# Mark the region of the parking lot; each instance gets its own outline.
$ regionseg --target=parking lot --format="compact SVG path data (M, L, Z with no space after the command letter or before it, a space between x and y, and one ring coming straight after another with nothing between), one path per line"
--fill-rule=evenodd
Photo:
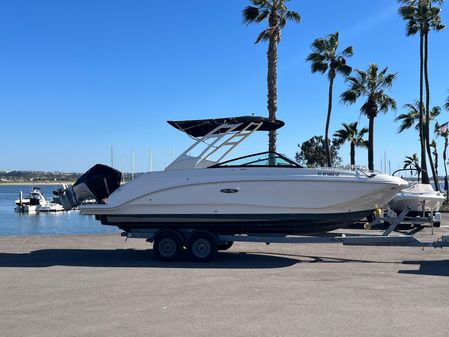
M229 251L219 253L213 262L204 264L191 262L186 259L169 264L157 261L145 240L125 240L118 235L0 237L0 336L329 336L446 336L449 316L449 249L398 247L354 247L337 244L265 244L236 243ZM449 233L448 228L438 228L433 237L427 227L421 232L420 237L430 239Z

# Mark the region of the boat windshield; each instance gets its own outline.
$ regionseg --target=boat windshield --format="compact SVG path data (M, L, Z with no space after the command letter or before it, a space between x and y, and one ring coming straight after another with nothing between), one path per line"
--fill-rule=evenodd
M275 152L262 152L264 153L259 153L245 156L230 160L211 166L209 168L228 167L299 167L300 169L301 166L295 162Z

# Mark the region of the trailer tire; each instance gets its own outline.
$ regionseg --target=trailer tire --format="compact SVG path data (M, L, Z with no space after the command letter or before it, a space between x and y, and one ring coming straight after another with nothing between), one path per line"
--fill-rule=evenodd
M218 245L218 250L223 250L223 251L227 250L231 248L234 242L232 241L227 241Z
M218 247L217 240L215 236L211 233L204 231L199 231L193 233L189 238L186 243L188 254L192 260L199 262L208 262L212 260L216 256Z
M440 227L441 225L441 223L439 222L434 222L433 225L433 227Z
M159 260L164 261L174 261L178 259L182 253L183 245L182 241L180 237L177 233L170 231L164 231L157 234L154 240L153 247L153 251L155 255Z

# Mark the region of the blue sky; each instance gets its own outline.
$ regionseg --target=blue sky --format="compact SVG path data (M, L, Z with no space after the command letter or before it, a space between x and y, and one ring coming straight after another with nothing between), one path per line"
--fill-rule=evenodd
M39 1L0 1L0 170L24 169L73 171L82 172L97 162L109 164L111 145L114 149L115 166L121 170L131 171L131 158L134 151L136 171L147 171L149 167L148 151L153 150L153 169L162 169L171 161L172 153L180 154L192 141L168 125L165 120L206 118L255 114L266 116L266 43L253 44L263 25L242 25L241 10L250 2L245 0L220 1L210 0L180 1L98 1ZM370 62L399 73L391 94L401 107L417 98L419 86L418 37L405 37L405 24L396 14L398 6L395 0L362 1L358 0L332 1L292 0L288 5L302 14L302 24L289 23L285 28L279 48L278 87L279 92L278 117L287 123L279 132L278 151L293 157L300 143L315 135L323 134L327 103L327 80L325 76L311 73L305 58L310 52L310 43L315 39L339 30L341 47L352 45L355 53L349 62L354 68L366 68ZM398 123L394 122L395 112L377 117L375 135L375 165L378 170L385 151L393 169L401 166L404 156L419 152L417 133L413 129L397 135ZM449 89L449 69L447 61L449 34L447 30L430 36L430 74L433 106L443 104ZM339 95L347 87L340 77L335 84L335 101L331 127L332 132L340 128L342 122L360 121L361 127L368 124L366 118L359 113L360 104L346 106L339 103ZM235 154L245 154L266 149L266 135L260 135L248 140ZM366 151L358 150L356 163L367 165ZM340 154L346 164L349 160L349 147L343 146ZM444 111L439 119L442 123L449 120L449 113ZM447 8L443 8L443 21L449 25Z

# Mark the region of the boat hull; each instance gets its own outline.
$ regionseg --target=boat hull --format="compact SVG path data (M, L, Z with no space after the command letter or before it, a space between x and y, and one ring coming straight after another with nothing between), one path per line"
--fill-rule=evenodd
M371 214L375 208L382 207L399 191L407 185L403 180L382 175L370 177L349 171L295 168L266 168L228 169L199 169L195 170L158 172L142 175L135 180L121 187L110 196L107 204L80 206L81 214L94 215L106 225L113 225L126 230L130 228L206 228L229 233L262 232L305 233L314 232L321 232L345 227Z
M420 215L423 213L438 212L442 203L445 199L444 195L438 191L434 191L430 184L416 184L405 189L399 193L390 201L388 206L394 211L399 213L407 207L410 209L408 215Z
M277 233L300 234L325 232L340 228L346 227L363 218L368 216L373 213L374 209L356 212L325 214L324 213L308 214L168 214L170 215L158 214L122 215L109 215L97 216L100 221L105 225L111 225L116 226L126 231L133 229L152 229L156 228L179 229L206 229L222 233L231 234L258 233Z

